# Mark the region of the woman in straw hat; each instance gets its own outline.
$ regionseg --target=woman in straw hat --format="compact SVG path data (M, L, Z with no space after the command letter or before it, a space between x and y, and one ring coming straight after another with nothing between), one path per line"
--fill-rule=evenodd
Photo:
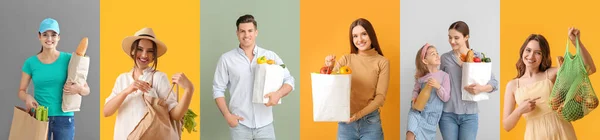
M173 83L177 84L182 87L185 91L180 102L176 100L177 96L172 95L168 96L171 92L171 88L169 80L166 74L157 70L158 58L165 54L167 50L166 45L161 41L157 39L151 28L143 28L137 32L132 36L126 37L122 42L123 51L133 59L134 67L128 72L120 74L117 78L110 96L105 99L104 114L105 117L111 116L118 110L119 112L116 119L114 130L114 140L122 140L126 139L143 117L147 110L142 94L146 96L153 96L149 93L155 93L161 98L167 98L166 102L171 120L181 120L188 109L194 90L193 84L189 80L183 73L174 74L171 79ZM159 139L173 139L171 138L156 138Z
M48 108L48 120L49 124L48 133L48 139L72 140L74 137L75 129L74 112L63 112L61 107L63 92L67 94L78 94L85 96L89 94L89 88L86 83L80 84L73 83L67 80L68 67L72 54L59 51L56 48L60 39L60 31L58 22L54 19L50 18L45 18L40 24L38 31L38 38L42 46L39 53L26 59L22 67L22 75L20 85L19 98L26 103L27 110L38 107L38 105L44 106ZM31 80L34 85L34 95L27 94L27 89Z

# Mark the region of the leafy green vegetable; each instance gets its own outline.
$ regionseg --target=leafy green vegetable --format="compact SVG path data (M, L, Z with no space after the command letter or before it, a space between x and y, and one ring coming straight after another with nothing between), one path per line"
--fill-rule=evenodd
M193 130L193 132L197 132L196 125L197 127L197 122L195 122L195 119L198 115L191 110L192 109L188 109L188 110L184 116L184 122L183 126L190 134Z

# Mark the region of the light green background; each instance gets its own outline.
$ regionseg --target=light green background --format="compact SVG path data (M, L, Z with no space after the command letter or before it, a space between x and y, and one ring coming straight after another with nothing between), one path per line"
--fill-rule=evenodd
M279 55L286 64L292 75L295 79L295 90L287 96L282 99L282 104L275 106L273 110L274 116L274 126L277 139L290 140L299 139L299 109L299 94L300 86L299 73L300 69L299 64L299 0L261 0L257 1L239 0L201 0L201 7L201 96L201 139L206 140L212 140L231 139L229 127L217 107L212 95L212 85L216 63L221 54L236 48L239 43L235 34L236 28L235 23L238 17L245 14L252 14L257 21L258 27L257 45L263 48L273 51ZM229 93L226 91L226 96L227 104L229 104Z

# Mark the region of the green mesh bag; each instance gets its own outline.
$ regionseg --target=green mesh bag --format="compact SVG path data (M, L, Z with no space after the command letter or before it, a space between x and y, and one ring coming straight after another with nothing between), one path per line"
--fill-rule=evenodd
M582 118L598 106L598 99L595 94L588 76L588 73L585 67L582 56L581 57L579 42L576 42L576 54L572 56L569 52L569 41L567 41L567 46L563 64L558 70L556 79L550 97L551 101L550 104L553 110L557 112L564 120L571 122Z

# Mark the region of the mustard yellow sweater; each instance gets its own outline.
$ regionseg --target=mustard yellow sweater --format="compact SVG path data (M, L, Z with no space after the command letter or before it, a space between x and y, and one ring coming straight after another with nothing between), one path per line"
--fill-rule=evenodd
M390 76L389 75L389 60L381 55L380 56L375 49L371 49L364 51L359 51L358 54L348 54L341 57L336 63L333 70L338 71L341 66L348 66L352 71L350 105L351 115L354 115L358 119L376 110L384 104L385 98L388 88Z

